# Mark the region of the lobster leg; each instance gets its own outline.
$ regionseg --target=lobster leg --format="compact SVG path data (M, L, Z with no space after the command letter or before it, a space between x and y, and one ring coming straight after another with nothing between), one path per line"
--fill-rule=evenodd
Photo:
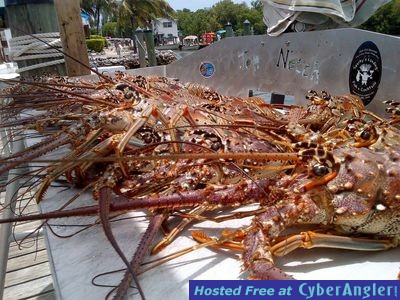
M244 264L245 269L250 271L250 278L256 279L267 280L287 280L294 279L293 277L285 273L280 269L274 266L272 257L272 253L268 250L269 246L269 242L262 229L258 228L250 228L249 232L244 240L245 250L243 254L243 258Z
M288 275L274 265L270 249L274 238L277 238L283 230L298 220L300 216L307 218L307 214L311 212L305 212L294 203L289 205L268 206L265 212L255 217L247 230L247 234L243 241L245 248L242 256L245 269L250 271L250 277L266 280L283 280L294 279L292 276ZM273 191L270 197L273 196Z
M168 246L179 233L189 224L193 221L193 218L185 218L170 232L158 243L155 245L151 251L151 254L156 254L163 250L166 246ZM201 205L188 212L192 215L197 215L203 213L206 209L205 205Z
M389 249L397 246L396 242L391 240L374 240L366 238L353 238L329 234L323 234L310 231L303 232L291 236L277 243L270 247L270 251L273 256L282 257L299 248L309 249L316 248L329 248L362 251L380 251ZM198 243L203 243L216 239L206 235L203 231L193 231L192 236ZM242 243L234 241L217 244L218 247L236 250L243 251L244 247ZM241 241L243 238L242 231L238 231L236 234Z
M327 234L316 233L312 231L307 231L292 236L272 246L270 250L274 256L283 256L293 251L298 248L312 249L313 248L331 248L364 251L380 251L389 249L397 246L396 242L392 240L375 240L364 238L353 238L342 236Z
M192 236L192 238L198 242L199 243L208 243L212 241L218 242L214 245L212 245L209 247L225 248L233 250L242 251L244 250L244 246L242 242L236 241L235 240L229 241L220 242L217 238L213 237L209 237L207 234L200 230L196 230L191 232ZM244 234L243 230L238 230L234 232L228 232L223 233L224 238L222 239L225 240L227 236L228 238L228 236L233 238L234 240L237 236L240 240L243 240Z
M190 212L186 214L179 214L184 217L189 218L200 221L211 221L217 223L221 223L229 220L236 219L240 219L248 217L254 217L254 216L265 212L267 208L263 207L254 210L237 212L229 215L218 217L212 217L214 218L199 215L194 213Z

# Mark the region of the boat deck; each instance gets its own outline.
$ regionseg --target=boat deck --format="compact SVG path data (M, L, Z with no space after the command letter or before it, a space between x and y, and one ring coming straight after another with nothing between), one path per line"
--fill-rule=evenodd
M4 294L2 299L9 300L17 300L28 299L47 300L56 299L53 284L45 243L43 236L34 236L15 242L10 243ZM33 231L40 226L41 222L23 222L13 227L13 234L25 236L25 232ZM36 204L29 202L25 199L23 199L17 203L17 212L23 207L25 212L33 213L38 212L38 208ZM5 195L5 188L2 188L0 195L0 203L4 203ZM7 181L7 175L0 177L0 183L2 187ZM3 148L0 141L1 150Z

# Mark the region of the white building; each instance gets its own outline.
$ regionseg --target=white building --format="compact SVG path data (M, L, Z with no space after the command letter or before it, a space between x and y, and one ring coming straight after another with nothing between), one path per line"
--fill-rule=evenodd
M176 20L174 20L163 18L157 18L156 20L152 22L154 36L155 36L156 40L159 45L168 44L174 44L179 43L178 30L178 28Z

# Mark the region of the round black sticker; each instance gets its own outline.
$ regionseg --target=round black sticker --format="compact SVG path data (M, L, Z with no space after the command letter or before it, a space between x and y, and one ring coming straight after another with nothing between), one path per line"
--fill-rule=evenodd
M381 78L382 68L382 62L379 50L373 42L367 41L362 44L357 50L353 58L350 69L349 84L351 93L360 97L365 105L369 104L373 99L377 93Z
M206 78L209 78L214 74L215 70L215 66L210 62L202 62L199 69L202 76Z

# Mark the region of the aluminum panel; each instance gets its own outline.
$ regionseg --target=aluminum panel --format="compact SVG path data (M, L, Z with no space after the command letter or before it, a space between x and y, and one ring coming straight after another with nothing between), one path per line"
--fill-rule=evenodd
M250 89L255 90L272 92L295 96L295 103L300 104L305 104L304 94L310 89L325 90L333 94L339 94L350 93L349 83L350 66L357 50L364 42L369 41L373 42L379 50L382 58L382 76L376 95L367 108L379 114L384 114L384 107L381 102L387 99L396 99L400 90L400 86L397 82L397 73L400 68L400 61L395 58L399 57L400 47L400 38L356 29L335 29L333 30L284 34L278 37L271 37L264 35L227 38L200 50L166 67L166 76L178 78L185 82L193 82L212 87L224 94L240 96L247 96ZM200 66L204 61L214 65L214 73L208 76L201 75Z

